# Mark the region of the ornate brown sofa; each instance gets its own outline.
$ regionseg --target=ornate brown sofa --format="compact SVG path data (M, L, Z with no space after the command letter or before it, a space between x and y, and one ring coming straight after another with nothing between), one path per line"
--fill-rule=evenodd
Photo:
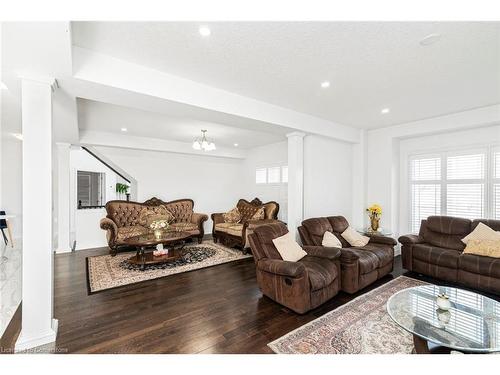
M264 295L300 314L304 313L320 305L335 296L340 288L340 268L338 260L340 255L340 249L326 248L319 246L303 246L306 256L297 262L283 261L272 240L287 233L287 227L280 222L257 227L253 233L249 235L249 240L256 266L256 272L258 285Z
M249 202L243 198L238 201L236 206L241 215L241 221L238 223L225 223L222 213L213 213L211 216L213 223L212 235L215 243L220 242L229 247L240 247L245 253L250 246L248 239L248 235L252 233L257 227L265 224L276 223L279 210L279 203L272 201L263 204L260 199L256 198ZM260 207L264 207L264 211L265 215L263 220L250 220Z
M107 239L111 254L115 256L119 247L125 245L124 239L143 234L148 233L149 229L139 224L139 217L141 210L145 207L151 207L163 205L172 213L175 218L170 225L170 229L175 230L182 230L190 233L192 238L197 238L199 243L201 243L204 233L203 223L208 219L208 215L193 212L194 201L190 199L182 199L166 202L154 197L142 203L118 200L108 201L105 206L108 215L100 221L100 227L106 231Z
M402 258L403 268L417 273L426 275L439 279L459 284L479 290L500 294L500 259L463 253L465 245L461 240L475 229L477 225L481 222L496 231L500 231L500 220L477 219L472 221L468 219L445 216L431 216L422 221L418 235L407 235L399 237L399 241L402 245Z
M348 293L354 293L367 286L393 271L394 259L394 247L397 243L393 238L381 236L370 236L370 240L368 244L362 247L353 247L340 235L346 230L349 225L348 221L342 216L333 216L331 217L312 218L303 221L301 226L298 229L301 240L304 245L308 245L321 246L324 233L329 230L339 239L342 244L341 254L340 258L342 279L341 280L341 286L342 290Z

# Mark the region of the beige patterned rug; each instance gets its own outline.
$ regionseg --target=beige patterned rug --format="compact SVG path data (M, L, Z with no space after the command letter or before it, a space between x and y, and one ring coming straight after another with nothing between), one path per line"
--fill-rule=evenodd
M392 321L386 310L386 304L390 296L403 289L428 284L424 282L403 276L401 276L367 293L307 324L268 344L273 351L280 354L410 354L413 349L412 335L405 331Z
M213 266L243 259L250 258L252 255L243 255L240 250L229 248L222 245L216 244L211 241L205 241L201 244L191 245L186 246L182 251L184 255L182 259L173 264L167 264L155 267L150 267L143 271L133 267L127 266L124 261L135 254L132 252L120 253L113 257L110 255L92 256L87 258L87 266L88 288L89 294L139 282L160 278L176 274Z

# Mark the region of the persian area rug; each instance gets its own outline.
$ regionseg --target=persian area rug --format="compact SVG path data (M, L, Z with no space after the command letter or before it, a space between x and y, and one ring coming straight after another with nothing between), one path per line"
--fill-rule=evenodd
M428 284L424 282L403 276L401 276L359 297L350 302L291 332L267 345L276 353L283 354L410 354L414 348L412 335L405 331L392 321L386 310L387 300L394 294L403 289Z
M241 251L236 249L232 249L218 244L214 244L213 241L206 241L201 244L191 245L186 245L182 251L182 257L174 262L165 264L148 266L143 272L136 266L131 266L124 261L135 254L134 252L118 253L114 258L110 255L93 256L86 259L87 269L88 290L89 294L139 282L160 278L171 275L181 273L248 258L252 255L243 255Z

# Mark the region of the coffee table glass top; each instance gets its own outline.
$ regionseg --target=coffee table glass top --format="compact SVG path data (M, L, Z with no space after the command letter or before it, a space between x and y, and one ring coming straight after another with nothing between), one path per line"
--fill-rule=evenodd
M133 244L144 244L163 243L172 241L177 241L189 238L191 235L190 233L181 231L171 231L167 230L163 231L160 237L156 237L154 233L148 233L128 238L124 240L126 243Z
M426 285L402 290L393 295L387 302L387 310L392 319L405 330L432 343L465 352L495 352L500 351L500 303L489 298L473 292L454 288L431 285ZM436 303L436 296L444 291L449 297L452 307L447 311L439 310Z

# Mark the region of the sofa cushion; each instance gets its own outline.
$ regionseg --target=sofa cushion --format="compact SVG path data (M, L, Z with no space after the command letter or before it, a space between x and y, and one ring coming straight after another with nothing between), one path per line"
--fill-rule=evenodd
M326 231L323 236L323 237L321 245L325 247L327 247L342 248L342 244L338 238L332 232L328 231Z
M329 285L337 278L338 274L337 268L334 262L327 261L323 258L316 257L312 256L306 256L298 262L303 264L306 268L311 286L311 290L317 290L325 287Z
M254 249L259 254L259 258L282 259L273 242L272 241L273 239L282 236L288 232L287 226L282 223L278 222L273 224L259 226L254 230L254 234L257 238L260 245L260 249Z
M474 229L466 236L462 240L463 243L468 244L472 240L487 240L491 241L500 240L500 233L494 230L482 222L478 222Z
M378 259L378 264L377 268L380 268L388 264L393 262L394 258L394 251L393 246L374 243L369 243L365 246L358 248L361 250L368 251L374 254Z
M117 233L117 240L119 241L123 241L128 238L145 234L149 233L148 229L140 225L135 225L137 226L131 226L119 227Z
M148 227L153 221L158 220L165 220L169 223L173 222L175 219L174 215L163 205L158 205L160 206L143 207L139 214L138 223L143 226Z
M488 219L475 219L474 221L473 219L471 226L471 230L474 230L480 222L486 225L495 231L500 231L500 220Z
M469 254L462 254L459 259L459 268L463 270L468 272L477 274L496 278L500 278L500 259Z
M251 220L263 220L265 217L265 211L264 207L260 207L251 218Z
M465 248L465 244L462 242L462 238L469 234L471 230L471 221L468 219L444 216L430 216L425 221L425 226L422 234L425 241L426 242L437 247L452 249L461 251Z
M237 207L235 207L226 213L222 214L223 218L225 223L239 223L241 220L241 215Z
M464 250L463 254L471 254L481 256L496 258L500 258L500 240L469 240L465 249Z
M360 274L366 274L371 272L379 268L380 261L376 254L370 251L369 251L354 247L348 248L341 248L341 257L340 259L342 263L352 263L354 259L358 264Z
M444 267L458 269L458 261L461 253L452 249L444 248L439 247L427 244L417 244L413 246L413 256L414 258L424 262Z
M236 236L242 237L243 228L243 224L227 223L217 223L219 224L215 224L215 228L217 232L218 231L226 233L231 235Z
M351 227L350 226L340 235L352 246L361 247L367 245L370 239L368 236L366 236L362 235L355 230Z
M302 226L306 229L312 242L312 245L319 246L321 245L323 237L325 232L330 231L328 232L333 232L332 226L327 218L323 217L321 218L315 218L307 219L302 222Z
M307 254L300 246L296 241L294 236L290 231L282 236L273 239L272 241L280 255L283 260L287 261L296 262L305 257Z

